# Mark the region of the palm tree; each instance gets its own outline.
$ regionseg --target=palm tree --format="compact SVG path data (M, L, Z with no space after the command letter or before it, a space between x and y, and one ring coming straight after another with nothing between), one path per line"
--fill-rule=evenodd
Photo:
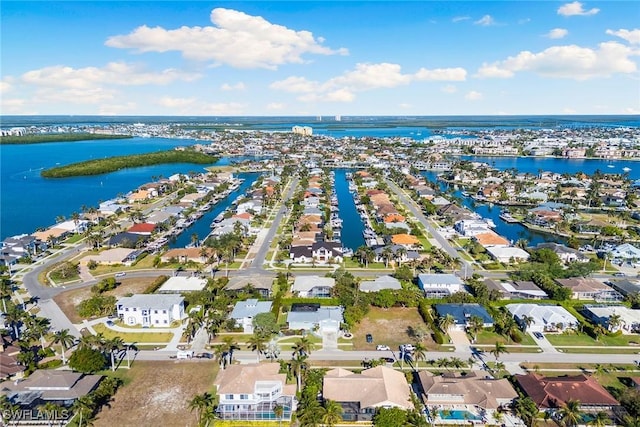
M593 328L593 332L595 336L595 340L598 341L599 341L600 336L604 335L607 331L605 327L599 324L598 324Z
M449 328L453 325L455 324L455 319L453 315L451 314L446 314L445 316L441 316L438 321L438 325L443 332L447 333Z
M257 362L260 363L260 354L265 352L267 348L266 339L258 334L254 334L253 336L249 338L248 343L248 348L256 352L257 356Z
M343 410L341 405L337 402L332 400L327 399L324 403L324 406L322 410L322 415L321 419L322 423L326 426L331 427L338 423L342 421L342 414Z
M603 411L599 411L596 415L596 417L590 421L589 420L589 424L594 426L597 427L603 427L611 423L611 421L607 413Z
M497 363L498 360L500 355L504 353L509 353L505 345L501 342L496 342L494 348L489 352L494 355Z
M275 417L278 421L279 426L283 425L282 424L282 419L284 415L284 407L279 404L275 404L272 409Z
M295 373L297 382L297 391L299 392L301 389L301 381L302 371L307 368L308 365L306 361L309 357L306 355L297 354L290 360L290 366L291 370Z
M473 338L473 342L475 343L477 339L477 334L483 330L484 328L484 321L481 316L475 315L474 315L470 317L468 327L467 327L470 333L471 332Z
M112 371L115 371L115 352L121 350L126 346L124 341L121 337L117 336L111 339L107 339L105 342L105 348L109 351L110 355L111 363L111 367Z
M524 327L523 330L525 333L529 327L533 324L535 320L534 317L527 315L523 315L520 319Z
M191 412L196 411L196 416L198 425L202 425L202 417L204 410L208 407L213 405L213 396L206 392L205 393L196 395L188 402L188 406Z
M308 356L312 353L311 352L315 347L314 345L307 336L304 336L295 343L293 347L293 356L297 355L295 354Z
M413 356L416 362L416 367L420 360L426 360L427 350L425 346L421 343L417 343L414 347L414 349Z
M582 411L580 408L580 401L576 400L568 399L558 412L561 422L564 427L575 427L579 423L581 419Z
M14 334L15 339L20 339L20 332L18 327L23 320L25 315L24 311L14 305L9 307L9 308L4 314L4 318L5 322L12 326Z
M608 322L608 327L609 331L613 332L614 331L622 324L622 319L620 315L618 314L612 314L609 318L607 324Z
M223 338L223 342L222 346L228 357L228 363L231 364L233 359L233 352L236 350L240 349L240 348L233 338L233 337L228 336Z
M95 408L95 403L91 395L85 395L76 400L73 404L72 408L74 412L79 413L79 418L78 427L82 427L83 417L87 418L91 416Z
M75 340L75 336L71 335L68 329L63 329L55 333L53 337L52 344L61 344L61 350L62 360L63 364L66 364L65 353L68 348L74 344Z
M44 414L45 419L48 421L48 425L52 427L54 420L58 413L62 408L61 406L54 403L50 401L45 403L38 406L37 408L40 414Z

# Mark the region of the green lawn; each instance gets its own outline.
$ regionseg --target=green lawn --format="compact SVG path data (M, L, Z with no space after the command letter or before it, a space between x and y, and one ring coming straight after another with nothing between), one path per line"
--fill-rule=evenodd
M640 350L636 348L621 349L619 348L597 347L557 347L558 351L561 351L565 353L575 353L582 354L586 353L591 354L637 354Z
M173 333L167 332L134 332L130 333L126 332L114 331L101 324L93 326L93 328L97 333L103 333L106 339L111 339L117 336L121 338L128 343L162 343L169 342L173 337Z
M598 341L597 341L590 336L584 333L578 333L574 334L545 334L546 338L556 347L573 346L627 346L634 342L636 343L640 343L640 335L636 334L613 336L605 335L600 337ZM640 351L640 346L637 350Z
M537 345L533 338L528 334L523 334L523 339L521 343L515 343L512 341L508 340L503 336L496 333L488 330L484 330L478 334L476 344L480 345L487 344L495 344L496 342L500 342L506 345Z

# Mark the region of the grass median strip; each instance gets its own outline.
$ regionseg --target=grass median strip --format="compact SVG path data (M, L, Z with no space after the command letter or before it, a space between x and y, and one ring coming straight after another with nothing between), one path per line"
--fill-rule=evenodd
M97 333L102 333L107 339L111 339L117 336L121 338L126 342L131 343L165 343L170 341L174 334L170 332L126 332L116 331L108 328L104 325L100 324L98 325L94 325L93 328Z

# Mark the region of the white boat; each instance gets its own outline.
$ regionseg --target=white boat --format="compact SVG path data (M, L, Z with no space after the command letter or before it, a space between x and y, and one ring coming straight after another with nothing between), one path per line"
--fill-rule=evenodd
M632 170L632 169L628 167L624 167L622 170L625 172L628 172Z
M609 168L615 168L615 165L612 165L610 164L606 166Z

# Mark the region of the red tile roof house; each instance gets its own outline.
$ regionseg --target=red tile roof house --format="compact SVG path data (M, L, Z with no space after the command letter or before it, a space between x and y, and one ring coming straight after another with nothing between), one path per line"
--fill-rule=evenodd
M546 377L533 373L523 375L516 375L517 383L524 393L531 398L541 411L553 412L565 405L568 400L580 401L580 407L583 412L595 413L602 411L610 414L615 410L620 408L620 403L599 384L592 376L581 375L554 377Z
M128 229L128 232L138 234L145 235L149 235L153 232L155 228L155 224L145 223L136 223Z

